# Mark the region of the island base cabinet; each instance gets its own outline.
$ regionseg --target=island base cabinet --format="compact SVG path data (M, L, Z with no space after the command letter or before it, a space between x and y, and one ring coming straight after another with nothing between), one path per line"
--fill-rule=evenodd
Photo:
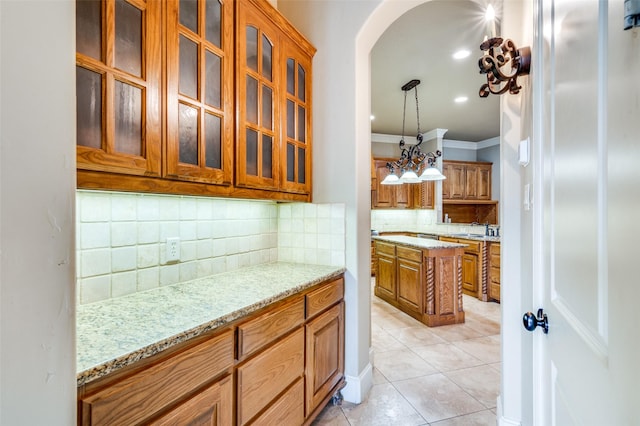
M417 249L382 241L376 241L376 250L378 254L378 264L374 292L377 296L421 322L431 327L436 326L464 323L463 299L463 248Z
M426 273L425 291L426 301L423 322L429 326L437 326L455 324L464 322L462 283L462 255L458 250L441 250L437 256L425 255Z

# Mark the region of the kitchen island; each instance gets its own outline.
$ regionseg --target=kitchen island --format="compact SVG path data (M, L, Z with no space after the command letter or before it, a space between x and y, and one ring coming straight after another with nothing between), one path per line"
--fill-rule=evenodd
M431 239L402 236L374 236L376 254L378 258L376 276L375 295L430 327L452 324L464 323L464 314L462 298L462 260L465 245Z

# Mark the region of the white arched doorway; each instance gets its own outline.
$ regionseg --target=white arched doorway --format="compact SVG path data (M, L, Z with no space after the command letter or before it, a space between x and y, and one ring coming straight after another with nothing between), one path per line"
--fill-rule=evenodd
M346 204L346 349L345 370L348 384L344 391L345 400L357 403L362 400L372 385L372 369L370 357L370 211L370 51L383 32L399 17L426 0L405 1L383 0L353 1L318 1L278 0L278 8L316 45L318 51L314 59L314 195L314 202L337 202ZM518 283L520 255L519 250L503 255L503 262L509 262L514 285L503 297L503 343L503 349L503 372L498 417L501 424L520 424L523 411L523 366L520 324L522 291ZM509 122L509 132L503 132L502 151L517 151L518 135L518 108L509 107L503 100L501 122ZM519 217L513 205L503 202L501 215L503 219L502 230L514 236L504 242L512 245L519 244ZM506 2L503 26L521 30L521 1L515 6L518 10L509 12ZM519 200L519 184L515 183L502 191L501 199ZM513 155L502 155L502 181L507 173L517 173L518 165L505 164Z

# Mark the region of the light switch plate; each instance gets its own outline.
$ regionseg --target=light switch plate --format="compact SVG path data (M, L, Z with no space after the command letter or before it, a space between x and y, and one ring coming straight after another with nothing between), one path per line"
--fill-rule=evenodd
M518 150L519 160L518 159L519 164L523 166L527 166L529 163L529 138L520 141Z

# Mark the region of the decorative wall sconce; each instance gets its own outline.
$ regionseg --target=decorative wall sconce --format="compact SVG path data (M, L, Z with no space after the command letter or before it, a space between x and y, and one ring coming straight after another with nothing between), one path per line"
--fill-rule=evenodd
M478 63L480 70L480 74L487 74L487 82L481 86L479 93L479 97L487 97L491 93L499 96L508 90L510 94L518 94L522 87L517 84L517 77L529 74L530 68L531 52L530 47L526 46L518 49L512 40L508 39L504 40L500 37L493 37L486 40L480 45L480 49L484 51L484 55L480 58Z
M420 130L418 96L416 87L421 81L414 79L403 85L401 89L405 92L404 102L402 132L401 139L399 143L399 147L401 152L400 158L394 162L388 162L386 166L389 170L389 173L381 183L385 185L396 185L406 183L420 183L423 181L442 180L447 178L435 167L436 159L443 154L438 150L433 152L422 153L420 146L423 141L423 136ZM407 92L411 90L413 88L415 92L417 123L417 134L416 138L418 142L415 145L407 146L404 140L404 132L405 124ZM397 169L400 173L400 178L395 172ZM422 175L417 175L423 169Z

